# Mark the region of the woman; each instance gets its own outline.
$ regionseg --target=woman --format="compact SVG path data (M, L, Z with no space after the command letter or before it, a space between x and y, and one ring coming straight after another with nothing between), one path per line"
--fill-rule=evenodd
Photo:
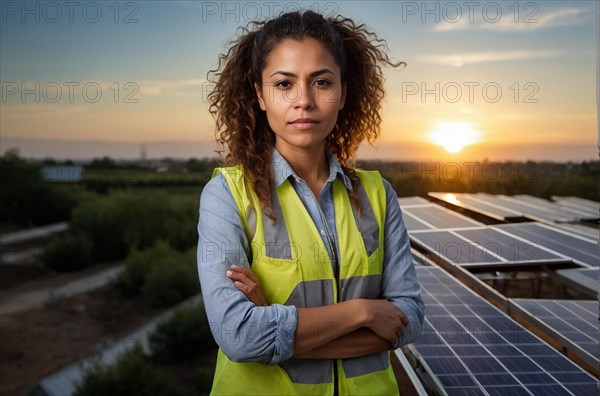
M220 347L212 394L393 394L399 392L390 364L389 350L417 339L422 325L424 307L396 194L380 174L352 168L358 146L365 139L372 143L379 133L383 80L380 64L399 66L389 60L376 36L351 20L340 17L327 19L311 11L287 13L266 23L254 22L252 30L245 30L225 55L220 56L215 88L209 97L211 114L215 115L219 141L227 150L226 167L215 170L214 177L203 189L200 203L198 267L204 301L213 334Z

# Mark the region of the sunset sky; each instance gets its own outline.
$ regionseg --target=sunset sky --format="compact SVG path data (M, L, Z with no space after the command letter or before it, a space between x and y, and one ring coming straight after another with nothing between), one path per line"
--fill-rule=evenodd
M1 2L0 53L1 106L0 111L1 151L18 146L23 156L81 159L105 155L117 158L139 158L141 143L145 143L149 157L214 157L214 127L205 99L212 86L206 82L206 72L217 64L218 54L225 51L237 28L254 19L265 19L300 7L313 9L327 16L341 14L366 24L388 43L391 58L408 62L406 69L385 69L387 95L383 110L382 135L375 148L362 148L359 157L401 160L529 160L579 161L598 158L596 108L596 1L401 2L397 1L365 2L354 1L332 2L199 2L191 1L75 2ZM461 139L470 144L460 148Z

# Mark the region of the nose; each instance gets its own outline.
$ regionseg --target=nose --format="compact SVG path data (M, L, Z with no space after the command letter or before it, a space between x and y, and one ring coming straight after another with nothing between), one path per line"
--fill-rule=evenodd
M314 93L310 86L305 84L303 85L297 85L296 96L294 99L294 107L297 108L308 109L314 107L315 103Z

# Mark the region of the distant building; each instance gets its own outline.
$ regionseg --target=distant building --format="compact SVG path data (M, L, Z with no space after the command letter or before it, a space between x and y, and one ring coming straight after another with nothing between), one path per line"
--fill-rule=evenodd
M40 171L43 178L47 181L61 183L76 183L80 182L82 178L83 166L79 165L53 165L51 166L43 166Z

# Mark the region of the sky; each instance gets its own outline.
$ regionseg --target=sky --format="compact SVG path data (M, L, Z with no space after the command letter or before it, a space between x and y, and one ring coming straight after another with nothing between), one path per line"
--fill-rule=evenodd
M106 155L116 158L140 158L143 146L148 158L215 157L214 122L208 111L206 96L213 85L206 80L207 71L217 65L219 54L226 51L238 28L253 20L269 19L286 11L309 8L328 16L343 15L365 24L387 42L390 58L407 62L405 68L385 68L386 96L382 109L382 133L374 147L363 146L358 157L397 160L442 161L523 160L580 161L599 158L596 94L596 1L582 1L324 1L246 1L242 2L160 1L48 1L1 1L0 30L0 136L1 152L17 146L24 157L84 159Z

